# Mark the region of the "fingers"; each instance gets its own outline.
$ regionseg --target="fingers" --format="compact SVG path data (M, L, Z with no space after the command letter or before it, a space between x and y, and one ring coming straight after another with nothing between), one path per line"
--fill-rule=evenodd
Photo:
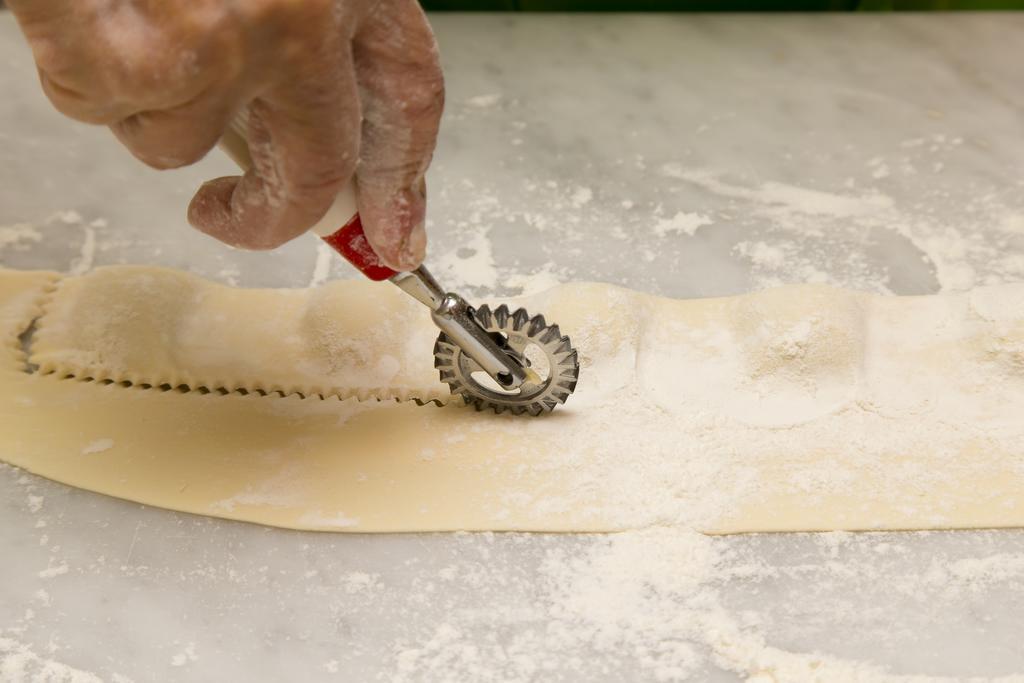
M113 97L100 77L95 58L96 53L109 54L96 23L95 12L67 0L9 0L8 5L18 21L31 48L37 68L42 89L55 108L66 116L88 123L109 124L134 112L129 106Z
M132 114L136 110L126 103L103 100L99 100L71 87L60 84L52 77L40 70L39 75L42 90L56 110L68 117L84 123L100 125L109 125Z
M20 24L26 25L61 17L71 14L74 9L74 0L6 0L6 5L15 15Z
M388 0L378 4L377 9L364 19L354 40L354 53L363 112L360 164L357 171L359 208L367 237L376 252L388 266L401 270L412 270L423 260L426 244L424 226L426 202L424 176L433 154L443 106L443 79L433 34L418 4L413 0Z
M222 93L206 93L184 105L165 110L141 112L122 119L109 127L122 144L136 157L153 168L162 169L176 168L194 163L200 159L215 146L222 132L230 121L232 97Z
M343 185L358 171L359 206L370 243L388 265L405 270L417 266L424 256L425 173L434 149L443 102L443 83L433 36L416 0L303 0L265 0L250 3L124 2L117 0L9 0L33 48L44 89L57 108L74 119L106 124L139 159L160 169L193 163L212 147L238 104L252 100L249 134L253 165L241 178L219 178L202 186L189 206L189 219L197 228L234 246L256 249L273 248L305 231L324 214Z
M345 183L351 180L358 158L359 102L348 51L340 58L346 63L335 68L317 59L315 67L324 70L308 74L304 84L280 86L250 105L248 136L253 165L241 178L220 178L203 184L189 206L189 220L199 230L233 246L249 249L272 249L302 234L323 216Z
M217 7L228 3L154 2L107 0L15 0L9 3L31 46L44 92L59 111L74 119L95 124L111 125L144 111L163 111L194 101L216 81L223 85L233 83L239 70L238 63L244 33L228 7Z

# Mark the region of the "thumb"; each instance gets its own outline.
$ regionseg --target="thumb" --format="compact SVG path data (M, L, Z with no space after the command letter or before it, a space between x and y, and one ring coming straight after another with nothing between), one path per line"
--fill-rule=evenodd
M358 203L367 239L385 265L400 270L412 270L423 260L426 246L425 221L426 197L424 176L433 154L443 106L443 81L434 38L424 15L415 0L396 0L382 3L362 23L353 46L364 118L363 122L360 161L357 169Z

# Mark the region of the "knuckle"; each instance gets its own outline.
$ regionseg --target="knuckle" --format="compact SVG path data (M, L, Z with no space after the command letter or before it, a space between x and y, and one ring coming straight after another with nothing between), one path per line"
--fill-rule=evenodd
M444 105L444 82L440 72L417 70L395 78L378 92L382 106L379 112L379 118L393 116L405 126L417 131L429 132L435 129L439 124ZM368 112L373 117L374 113Z
M293 180L290 188L297 199L303 200L316 199L336 193L349 178L351 174L348 169L336 166L332 166L317 170L309 170L300 177Z
M68 117L85 123L102 125L110 123L115 117L108 111L98 106L89 99L70 89L64 87L49 78L45 74L41 74L41 82L44 93L55 109L62 114Z
M190 99L216 81L227 81L236 76L243 60L237 58L238 29L228 25L227 10L205 9L211 3L196 3L196 7L178 12L168 21L156 16L145 16L140 19L146 23L145 41L140 41L140 28L134 24L141 20L129 11L115 11L102 25L104 50L95 61L108 90L123 99L148 109L174 106Z
M293 157L289 166L291 172L285 175L289 195L306 200L318 201L326 195L330 200L353 175L357 161L357 155L347 148L345 141L339 140L337 144L326 146L325 150L346 150L341 152L323 151L314 154L300 154Z
M201 159L209 147L193 136L180 135L176 120L160 120L158 111L156 116L144 113L132 116L120 121L113 127L115 134L137 159L156 170L167 170L187 166Z
M423 171L424 164L417 155L407 154L401 158L391 160L390 162L382 160L368 168L360 177L360 187L383 194L388 194L398 187L406 185L410 179L419 177Z
M439 70L435 73L427 73L411 90L411 111L418 117L430 118L439 117L443 109L445 92L443 78Z
M33 42L33 56L39 71L52 81L65 83L70 82L73 71L73 65L62 50L57 49L48 42L41 44Z

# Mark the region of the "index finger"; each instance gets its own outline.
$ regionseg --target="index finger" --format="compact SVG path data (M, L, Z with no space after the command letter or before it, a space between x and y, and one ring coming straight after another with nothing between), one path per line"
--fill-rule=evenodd
M272 249L302 234L323 216L345 183L350 181L357 163L359 138L359 106L351 68L342 66L338 72L328 71L325 84L318 76L311 83L278 88L251 105L248 132L253 165L242 177L219 178L207 183L197 192L189 207L189 220L197 229L233 246L250 249Z

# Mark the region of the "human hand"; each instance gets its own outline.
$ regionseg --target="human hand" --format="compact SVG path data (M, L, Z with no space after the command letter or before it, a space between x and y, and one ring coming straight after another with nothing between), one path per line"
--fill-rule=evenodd
M252 168L242 177L217 178L204 184L192 199L187 216L196 228L229 244L247 249L271 249L297 237L320 219L344 184L356 179L360 213L368 240L386 265L399 270L413 269L424 257L425 174L434 149L443 102L443 81L433 34L416 0L7 0L33 50L44 91L59 111L78 120L107 126L134 155L154 168L173 168L197 162L215 145L231 118L248 103Z

